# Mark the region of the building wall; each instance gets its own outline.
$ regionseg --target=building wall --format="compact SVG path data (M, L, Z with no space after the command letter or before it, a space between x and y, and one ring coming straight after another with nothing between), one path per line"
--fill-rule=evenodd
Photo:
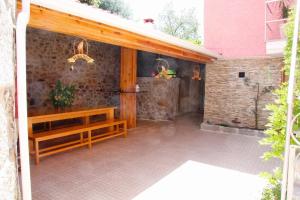
M83 61L78 61L74 66L74 71L70 70L71 64L67 63L67 59L73 55L73 42L77 38L56 33L29 28L27 34L27 80L29 108L44 107L52 107L49 97L49 93L54 86L57 80L61 80L64 84L73 84L76 88L74 106L88 106L111 105L119 105L119 94L113 91L119 89L120 50L119 47L107 44L97 42L89 41L89 56L95 60L94 64L90 65Z
M265 3L261 0L249 0L245 1L235 0L230 1L224 0L206 0L204 4L204 46L209 49L217 52L228 58L263 56L266 54L264 37L265 33L264 27L265 9Z
M12 0L9 0L0 2L0 53L0 66L1 70L0 81L0 199L5 200L13 200L20 199L19 186L19 182L17 166L17 144L18 138L16 126L15 113L15 81L16 77L15 48L14 27L15 21L15 9L16 2Z
M255 118L253 112L255 103L253 99L256 95L257 90L256 83L259 83L261 92L264 87L272 86L274 88L279 86L281 82L281 70L283 66L283 62L282 58L265 58L263 59L241 59L221 60L206 65L205 101L204 121L214 124L220 124L232 126L255 128ZM266 104L273 102L274 96L270 92L261 96L258 106L258 121L259 128L263 129L266 123L269 113L264 109ZM239 78L239 72L245 72L245 78Z
M206 0L204 4L204 46L223 55L226 58L240 58L262 56L266 56L266 42L280 40L284 39L284 33L283 29L285 21L280 21L267 23L268 26L265 29L265 21L278 20L283 18L282 13L282 4L278 1L265 4L265 1L257 0L240 1L236 0L231 1L221 0ZM293 0L286 0L286 4L292 5Z
M179 61L178 64L179 64L178 75L180 78L179 100L179 114L182 114L192 112L203 112L204 106L205 96L204 98L205 82L205 65L200 65L196 63L184 61ZM192 80L191 77L193 73L193 71L195 67L200 67L201 76L201 80Z

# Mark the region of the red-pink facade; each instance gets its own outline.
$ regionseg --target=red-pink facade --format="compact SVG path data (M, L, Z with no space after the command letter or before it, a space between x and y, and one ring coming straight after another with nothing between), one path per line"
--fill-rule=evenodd
M281 8L278 2L270 3L267 8L264 0L205 0L204 5L204 46L208 49L212 50L221 54L226 58L239 58L263 56L266 56L266 41L277 40L281 38L280 27L281 22L276 22L268 23L266 27L266 21L272 20L281 19Z

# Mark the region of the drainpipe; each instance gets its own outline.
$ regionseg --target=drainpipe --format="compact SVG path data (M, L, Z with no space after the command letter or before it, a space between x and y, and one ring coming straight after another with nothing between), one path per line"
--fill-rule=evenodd
M286 198L287 190L287 186L289 163L289 154L290 142L290 138L293 133L293 123L292 125L293 117L293 108L294 94L295 76L295 72L297 61L298 38L299 24L300 5L299 0L296 3L296 11L294 25L293 40L292 47L291 64L289 77L288 86L287 105L288 103L287 118L287 125L286 129L285 148L284 157L283 172L283 176L281 192L281 200L285 200Z
M31 182L30 173L29 150L28 134L27 113L27 97L26 74L26 28L29 21L30 15L30 0L22 0L22 8L21 12L17 15L16 30L16 45L17 67L17 84L18 116L18 120L19 142L20 153L21 169L21 184L22 200L31 200Z

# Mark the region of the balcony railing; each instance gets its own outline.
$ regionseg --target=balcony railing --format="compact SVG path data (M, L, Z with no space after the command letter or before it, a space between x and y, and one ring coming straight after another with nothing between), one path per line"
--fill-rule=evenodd
M281 54L285 45L284 25L287 21L287 18L285 18L283 10L287 3L282 0L268 0L266 1L265 2L265 31L266 53L269 54Z

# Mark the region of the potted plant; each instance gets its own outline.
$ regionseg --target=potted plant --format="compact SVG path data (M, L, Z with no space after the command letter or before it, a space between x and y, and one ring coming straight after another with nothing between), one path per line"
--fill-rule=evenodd
M75 96L75 86L73 85L65 85L59 80L58 80L53 90L51 90L49 96L53 106L56 108L63 108L72 106Z

